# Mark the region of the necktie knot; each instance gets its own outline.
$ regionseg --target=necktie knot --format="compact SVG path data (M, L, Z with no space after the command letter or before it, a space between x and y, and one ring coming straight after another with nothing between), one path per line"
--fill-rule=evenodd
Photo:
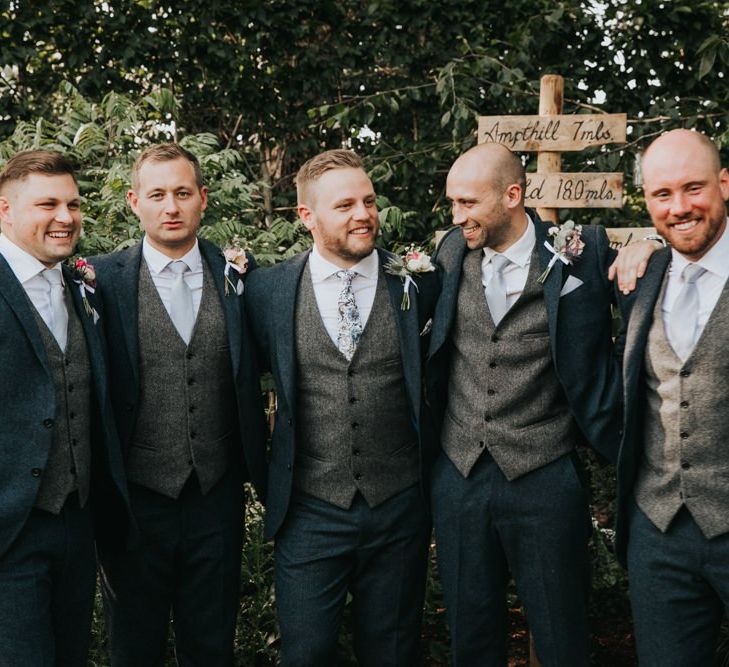
M491 259L491 263L493 267L494 272L502 273L503 271L510 262L508 258L501 254L494 254Z
M42 274L43 278L48 282L51 287L64 284L62 282L62 277L60 269L43 269Z
M688 263L682 272L682 278L684 283L689 284L694 284L707 270L697 264L693 263Z
M351 287L353 279L357 275L355 271L349 270L341 270L337 271L336 275L343 283L345 287Z
M181 260L176 260L168 263L168 268L174 273L176 277L181 275L190 270L189 266L185 262Z

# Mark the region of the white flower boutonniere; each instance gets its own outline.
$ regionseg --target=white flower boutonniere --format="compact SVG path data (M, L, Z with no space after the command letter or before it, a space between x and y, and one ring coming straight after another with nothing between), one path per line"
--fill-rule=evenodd
M230 243L223 248L222 253L226 261L224 272L225 284L225 295L229 295L229 289L233 289L238 296L242 295L244 290L244 284L241 277L246 273L248 266L248 260L245 249L240 238L236 235ZM238 274L235 284L231 277L231 270Z
M418 290L417 284L414 282L413 275L435 271L435 269L430 257L419 248L411 245L403 256L390 259L385 267L386 272L392 275L398 276L403 279L403 298L401 304L401 310L409 310L410 304L409 288L411 284Z
M553 255L546 269L538 278L538 282L542 284L545 282L550 272L557 260L561 261L565 264L572 264L574 260L580 257L584 249L585 245L581 238L582 225L575 225L573 220L569 220L558 227L557 226L551 227L548 231L549 236L555 237L552 245L547 241L543 244Z
M96 274L94 266L89 263L84 258L80 257L74 261L72 259L69 263L72 269L73 281L78 285L85 312L89 316L93 316L95 324L99 317L98 312L91 305L88 299L87 292L93 294L96 287Z

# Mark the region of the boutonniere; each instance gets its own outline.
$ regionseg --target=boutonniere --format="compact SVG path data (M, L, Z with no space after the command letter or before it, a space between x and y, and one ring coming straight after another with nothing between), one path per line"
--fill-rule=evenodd
M87 315L94 317L94 324L98 320L99 316L97 311L91 306L86 292L93 294L96 288L96 274L94 266L84 259L80 257L74 261L70 261L70 265L72 270L72 279L78 285L84 309Z
M248 260L245 249L242 244L241 240L238 236L234 236L231 242L223 248L222 253L226 261L224 270L225 288L225 295L229 295L229 289L233 289L238 296L242 295L244 290L244 284L241 277L246 273L248 266ZM238 273L236 282L234 284L231 276L231 271Z
M435 270L430 257L420 249L411 244L404 255L389 259L385 267L387 273L403 278L403 298L401 304L401 310L408 310L410 306L409 288L411 284L418 290L417 284L414 281L413 275L430 272Z
M584 249L585 245L581 238L582 226L575 224L573 220L568 220L558 227L553 225L548 231L548 235L555 238L551 244L547 241L544 242L545 247L553 254L545 270L538 278L538 282L542 284L545 282L550 272L557 260L562 261L565 265L572 264L574 260L580 257Z

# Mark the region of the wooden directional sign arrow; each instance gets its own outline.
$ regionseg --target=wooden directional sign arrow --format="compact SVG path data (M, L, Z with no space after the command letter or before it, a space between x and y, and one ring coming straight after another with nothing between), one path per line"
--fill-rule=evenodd
M500 143L515 151L548 151L553 152L576 151L589 147L612 143L624 143L626 138L627 114L606 114L586 115L573 115L527 116L483 116L479 118L478 133L478 143Z

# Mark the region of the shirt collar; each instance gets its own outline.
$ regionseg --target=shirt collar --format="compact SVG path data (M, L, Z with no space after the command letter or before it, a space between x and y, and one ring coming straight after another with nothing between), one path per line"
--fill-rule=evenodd
M0 234L0 252L4 257L18 280L22 285L42 271L47 268L60 268L60 262L52 267L47 267L35 257L10 240L5 234Z
M150 270L154 274L159 274L173 261L177 259L184 261L189 267L191 272L196 272L202 270L202 262L201 255L197 238L192 248L183 256L176 259L169 257L152 246L145 235L143 242L143 256Z
M503 252L499 253L488 247L483 248L484 255L486 262L490 261L494 255L501 254L519 267L524 268L529 264L534 246L536 242L536 236L534 226L529 215L525 213L527 220L527 225L525 230L520 238Z
M310 255L309 261L312 280L314 284L322 282L343 269L324 258L320 253L315 244ZM369 255L361 260L349 269L364 277L370 279L376 279L379 269L379 261L377 251L373 250Z
M728 222L721 236L708 252L695 263L705 269L710 273L717 275L726 280L729 276L729 222ZM681 275L685 266L691 262L674 248L672 248L672 258L671 271L676 275Z

